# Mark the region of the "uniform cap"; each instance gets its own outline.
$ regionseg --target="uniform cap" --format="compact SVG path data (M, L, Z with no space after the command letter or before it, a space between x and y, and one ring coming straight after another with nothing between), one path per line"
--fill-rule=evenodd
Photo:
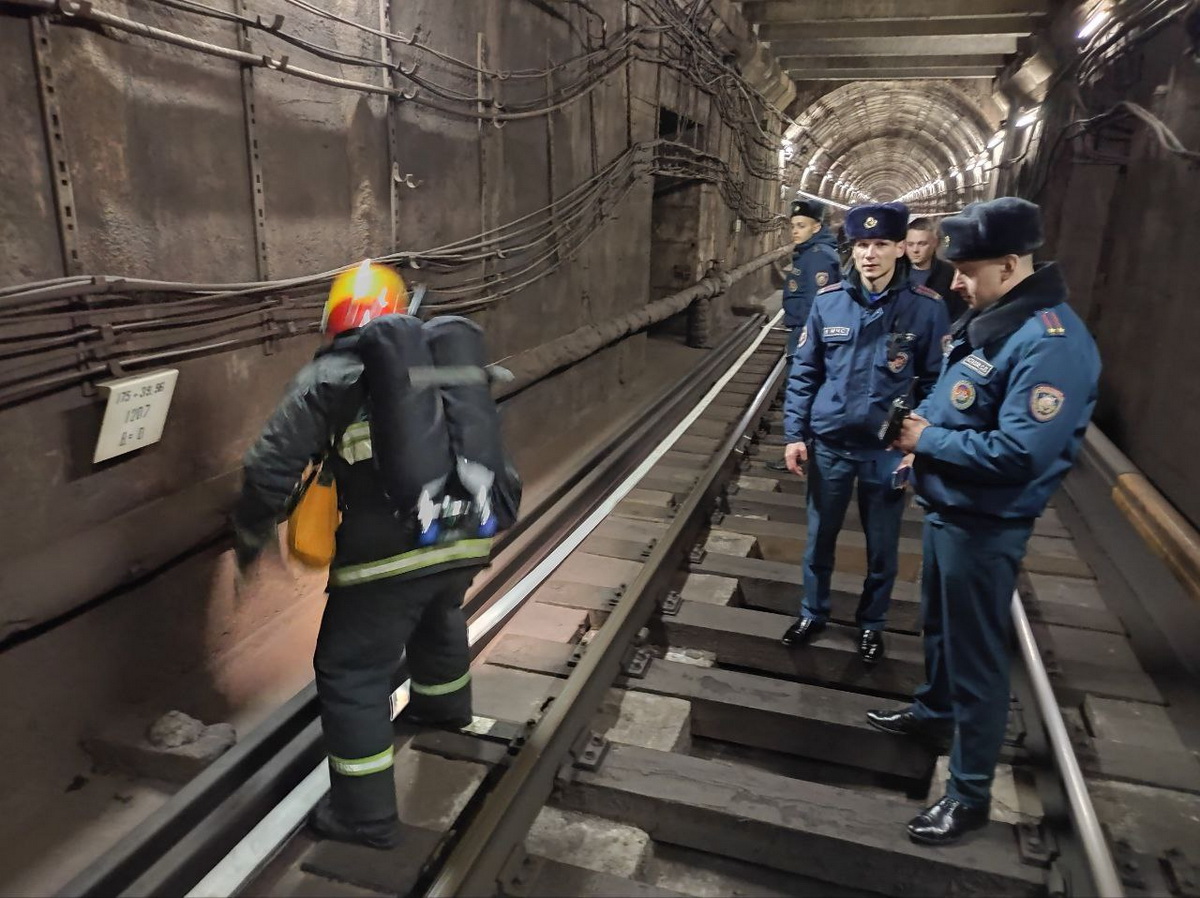
M792 202L791 209L791 216L804 216L819 222L824 222L827 211L827 205L819 200L807 199L797 199Z
M1008 255L1027 256L1041 247L1044 241L1041 209L1035 204L1017 197L1003 197L991 201L971 203L958 215L948 217L942 221L942 255L947 261L956 262L995 259Z
M901 202L863 205L852 208L846 213L845 230L847 240L876 239L895 241L902 241L906 239L909 214L908 207Z

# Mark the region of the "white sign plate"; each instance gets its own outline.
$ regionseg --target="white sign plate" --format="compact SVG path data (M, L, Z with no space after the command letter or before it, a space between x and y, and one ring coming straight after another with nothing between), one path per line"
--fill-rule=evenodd
M99 389L108 390L108 402L95 451L93 464L151 445L160 440L178 376L178 369L165 369L159 371L98 384Z

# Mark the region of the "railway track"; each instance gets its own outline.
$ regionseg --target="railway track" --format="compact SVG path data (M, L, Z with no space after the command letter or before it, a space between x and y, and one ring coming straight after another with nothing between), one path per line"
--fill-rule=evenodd
M1029 604L1038 628L1071 609L1055 602L1013 601L1024 652L1005 752L1004 794L988 827L957 846L935 849L909 843L903 825L940 788L938 756L926 747L869 728L864 711L903 702L922 678L918 592L920 511L905 511L900 578L889 625L887 659L873 670L860 664L852 621L839 618L803 652L789 651L777 642L797 602L804 537L804 484L761 464L781 453L779 396L784 377L784 335L758 320L747 323L613 445L602 448L510 534L469 598L476 720L465 733L397 729L397 779L405 828L401 847L391 853L313 840L296 829L326 786L311 689L194 783L173 803L75 881L63 894L468 895L885 894L1120 894L1121 890L1023 610ZM1040 577L1084 576L1054 512L1039 521L1027 568ZM862 572L862 535L852 513L840 543L834 592L856 595ZM561 847L573 839L627 843L599 858ZM835 615L854 607L851 595L835 595ZM1146 686L1127 677L1130 692Z

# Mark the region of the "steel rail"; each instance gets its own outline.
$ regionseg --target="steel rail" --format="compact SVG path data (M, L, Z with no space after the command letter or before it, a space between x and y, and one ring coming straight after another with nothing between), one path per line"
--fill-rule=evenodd
M1014 590L1011 607L1018 645L1029 676L1036 705L1045 727L1052 751L1067 797L1071 818L1083 848L1095 889L1094 894L1102 898L1123 898L1124 892L1114 861L1089 794L1086 783L1073 750L1049 677L1040 656L1034 636L1018 592Z
M310 683L104 854L76 876L58 894L62 898L119 895L182 894L232 850L240 838L321 759L315 685ZM537 552L551 549L553 533L564 531L586 496L633 462L638 450L668 428L674 409L688 407L761 322L758 316L751 318L708 355L702 363L638 415L624 432L589 455L580 467L541 500L503 539L492 561L492 575L468 594L465 608L470 617L484 612L503 591L536 563Z
M704 525L704 512L715 502L737 463L740 447L772 401L785 374L783 355L680 509L667 533L658 543L571 675L526 739L525 744L482 803L449 852L424 894L429 897L496 895L500 874L515 848L523 842L531 824L550 796L556 775L596 711L619 670L624 655L637 632L647 623L656 603ZM766 337L765 330L744 355L744 362Z

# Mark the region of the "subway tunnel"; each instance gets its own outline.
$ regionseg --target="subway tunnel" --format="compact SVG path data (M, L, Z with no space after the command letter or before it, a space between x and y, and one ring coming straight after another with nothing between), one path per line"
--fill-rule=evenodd
M333 277L371 259L400 273L421 316L463 315L482 327L506 442L524 482L526 526L595 480L623 484L619 441L637 429L664 438L679 416L695 446L745 428L739 482L707 497L702 539L681 556L694 577L733 582L727 604L764 613L753 596L798 595L803 487L776 469L782 394L757 402L759 381L783 389L781 295L790 280L792 202L821 201L832 235L855 206L898 202L934 228L969 205L1012 195L1039 204L1046 234L1036 260L1057 262L1103 366L1091 428L1073 472L1034 537L1047 568L1028 577L1071 577L1054 603L1024 596L1054 692L1108 838L1128 894L1193 894L1198 833L1186 807L1200 791L1200 511L1197 313L1189 254L1200 235L1200 5L1192 0L422 0L2 0L0 17L0 484L0 755L0 894L132 894L115 857L208 830L179 807L224 757L249 748L309 686L328 573L290 560L284 540L247 576L238 572L229 529L246 453L292 380L319 347L322 312ZM713 864L707 892L679 873L701 848L628 817L650 848L617 884L655 894L744 894L901 893L902 882L861 879L877 858L811 868L734 853ZM702 694L692 704L689 762L741 761L759 774L910 799L937 774L934 759L913 782L889 768L851 774L842 762L764 736L741 756ZM640 522L681 519L700 449L674 449L675 459L614 505ZM253 894L396 894L394 883L352 893L328 856L301 862L291 847ZM654 652L709 653L731 678L769 669L791 688L834 687L813 671L771 670L766 651L722 662L720 648L656 641L685 627L663 611L647 637ZM587 536L594 554L640 564L668 541L640 524ZM743 398L761 417L713 425L683 417L714 384ZM572 587L616 590L602 606L573 607L579 637L615 611L637 575L595 581L580 563ZM193 753L148 744L147 727L173 711L208 729ZM1075 818L1054 785L1042 811L1002 837L1034 857L1028 836ZM1034 735L1005 749L1017 783L1045 778L1053 753ZM1049 888L1027 870L1085 869L1072 849L972 889ZM564 536L549 526L506 542L526 572ZM920 533L909 563L912 652L919 652ZM1035 728L1034 691L1015 691L1015 717ZM420 866L403 889L438 889L433 866ZM253 824L204 845L223 858ZM557 879L555 888L602 895L596 880ZM560 813L617 814L593 796ZM742 520L740 537L713 542L725 515ZM544 841L530 854L575 869L577 856L551 855ZM856 680L855 700L900 692ZM189 894L198 882L166 877L157 888ZM715 559L737 543L747 556L722 568ZM749 729L784 727L768 707ZM436 764L467 763L445 744ZM173 813L171 836L145 834ZM1060 894L1088 893L1080 874Z

